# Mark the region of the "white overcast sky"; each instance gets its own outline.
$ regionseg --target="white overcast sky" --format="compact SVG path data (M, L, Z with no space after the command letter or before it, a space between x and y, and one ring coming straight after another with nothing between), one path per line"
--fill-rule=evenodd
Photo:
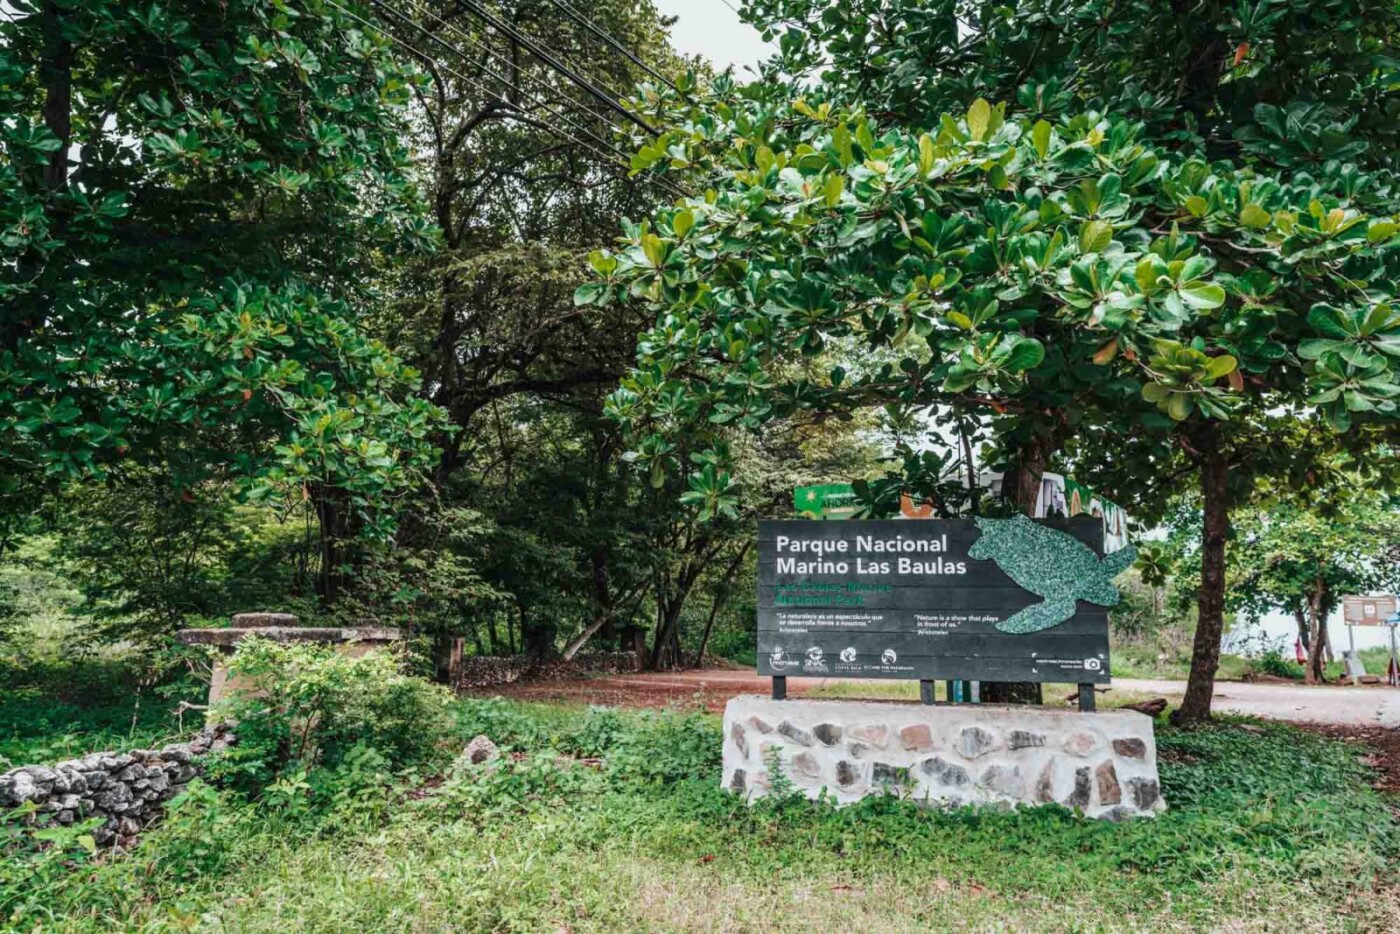
M689 55L700 54L720 68L735 64L737 72L742 72L745 66L753 66L773 52L773 47L765 44L756 30L741 21L735 11L722 0L654 0L661 13L680 17L672 30L673 45L681 52ZM731 0L737 8L740 0Z

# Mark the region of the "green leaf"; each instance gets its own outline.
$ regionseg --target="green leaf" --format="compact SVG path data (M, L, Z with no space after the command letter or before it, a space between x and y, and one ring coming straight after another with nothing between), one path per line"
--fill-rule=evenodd
M985 138L991 119L991 107L985 99L979 98L972 103L967 114L967 125L972 140L981 141Z
M1224 288L1216 284L1197 280L1193 280L1182 285L1179 291L1182 299L1188 305L1195 309L1206 310L1217 308L1224 304L1226 295Z
M1368 241L1372 244L1379 243L1392 237L1400 228L1400 224L1389 220L1377 220L1370 224L1367 231Z
M684 238L686 234L694 227L695 219L694 213L687 209L684 209L676 213L672 220L673 228L677 238Z
M1004 368L1013 372L1023 372L1037 366L1044 360L1045 350L1039 341L1032 339L1023 339L1016 342L1012 347Z
M1167 414L1176 421L1183 421L1192 413L1193 403L1190 395L1186 393L1173 393L1168 401L1167 406Z
M1144 384L1141 391L1142 396L1145 401L1155 404L1159 403L1166 399L1170 392L1169 388L1161 383L1151 382Z
M1272 223L1272 214L1257 204L1251 203L1246 205L1240 214L1240 221L1245 226L1257 229L1267 227Z
M1112 225L1102 220L1091 220L1082 227L1079 236L1079 246L1082 253L1096 253L1101 252L1108 246L1112 239L1113 231Z
M642 237L642 245L643 251L649 262L655 267L660 268L664 261L666 252L665 245L656 234L648 233Z
M1039 158L1044 161L1048 153L1052 134L1052 127L1048 122L1042 119L1035 124L1032 130L1032 142Z
M1185 209L1194 217L1200 218L1204 216L1208 209L1208 203L1205 198L1198 195L1194 195L1187 198L1185 202Z
M927 134L922 134L918 140L919 152L919 162L920 176L926 178L932 172L935 162L935 148L933 139Z
M1227 355L1212 357L1206 367L1206 374L1209 381L1217 380L1229 374L1237 369L1238 361L1234 356Z
M828 174L823 187L824 200L827 207L834 207L838 204L845 189L845 176L837 173Z

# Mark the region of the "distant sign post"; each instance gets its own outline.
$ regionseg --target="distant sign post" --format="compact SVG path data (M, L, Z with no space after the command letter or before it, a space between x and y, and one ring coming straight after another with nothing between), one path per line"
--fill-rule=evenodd
M758 672L774 678L774 696L784 694L787 677L841 677L921 680L928 703L934 679L1077 682L1091 706L1094 684L1110 681L1107 608L1119 600L1111 580L1133 561L1131 547L1103 557L1103 523L1097 519L1037 520L1020 518L906 521L764 521L759 528L758 607Z

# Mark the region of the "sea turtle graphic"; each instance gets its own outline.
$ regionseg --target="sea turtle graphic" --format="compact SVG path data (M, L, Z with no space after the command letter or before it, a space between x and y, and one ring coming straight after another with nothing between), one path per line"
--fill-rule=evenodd
M998 631L1017 634L1038 632L1063 623L1075 614L1077 599L1107 607L1116 605L1121 597L1111 580L1130 566L1136 557L1135 549L1129 546L1100 558L1087 546L1069 534L1037 523L1023 515L1008 519L976 518L981 535L967 553L972 559L992 559L1015 583L1044 600L996 624Z

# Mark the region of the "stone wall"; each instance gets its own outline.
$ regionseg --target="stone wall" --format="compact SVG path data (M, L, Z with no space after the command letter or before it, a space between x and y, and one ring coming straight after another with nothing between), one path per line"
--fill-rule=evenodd
M582 654L569 661L560 660L541 662L529 655L501 656L470 656L461 658L453 685L458 691L511 683L526 677L542 680L554 680L583 677L589 674L612 674L640 671L639 657L634 652L599 652Z
M237 740L227 723L208 728L188 742L168 745L158 750L134 750L124 753L98 752L50 766L24 765L0 775L0 821L6 818L5 812L31 802L39 810L23 818L34 826L67 825L93 817L104 818L104 823L93 831L93 839L100 845L129 846L136 835L163 817L165 803L179 794L191 780L201 773L200 757L221 752Z
M1152 718L1127 710L1083 713L1042 708L977 705L930 706L896 703L773 699L745 695L728 701L724 719L723 780L726 789L755 798L771 791L775 765L798 790L814 798L823 792L846 804L870 794L899 793L931 805L997 805L1059 803L1095 817L1114 819L1155 814L1167 806L1160 793Z

